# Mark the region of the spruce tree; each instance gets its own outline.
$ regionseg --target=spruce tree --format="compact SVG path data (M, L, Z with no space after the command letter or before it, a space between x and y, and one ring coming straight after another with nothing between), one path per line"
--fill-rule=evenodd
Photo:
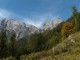
M6 45L7 39L6 34L6 30L7 29L3 28L0 33L0 58L7 56L6 55Z
M12 32L10 38L10 52L12 56L15 56L16 54L16 36L15 32Z
M77 32L78 29L78 25L79 27L78 20L78 12L76 6L73 6L72 8L73 18L75 27L74 27Z

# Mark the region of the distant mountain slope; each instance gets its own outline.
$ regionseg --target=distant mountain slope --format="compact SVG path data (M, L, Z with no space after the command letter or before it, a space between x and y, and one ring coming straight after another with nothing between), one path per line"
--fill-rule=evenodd
M62 20L58 18L55 19L51 21L48 21L44 23L43 28L44 30L51 29L52 29L62 22Z
M17 38L21 38L27 35L33 34L34 32L38 33L39 32L43 32L43 31L48 29L52 29L62 22L62 20L58 19L56 19L52 21L48 22L43 25L43 29L41 29L32 25L23 23L24 22L20 22L13 19L6 19L8 18L0 20L0 27L4 26L5 24L7 31L8 35L9 35L11 31L15 31L16 35Z
M25 36L25 35L29 35L35 32L39 32L39 29L36 27L35 26L23 23L20 22L12 19L5 19L1 20L1 27L5 25L8 33L12 32L10 31L15 31L16 33L17 38L21 38Z

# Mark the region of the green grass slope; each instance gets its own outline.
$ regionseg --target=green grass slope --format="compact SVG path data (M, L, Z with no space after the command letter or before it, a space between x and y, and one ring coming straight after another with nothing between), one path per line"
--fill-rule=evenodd
M27 56L28 55L23 55L21 58L21 60L80 60L80 32L76 32L78 33L75 33L71 35L66 39L55 47L54 46L51 50L42 52L34 53L31 54Z

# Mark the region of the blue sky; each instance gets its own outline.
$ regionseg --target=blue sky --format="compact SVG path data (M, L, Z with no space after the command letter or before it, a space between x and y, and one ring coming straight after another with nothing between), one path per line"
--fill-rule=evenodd
M43 24L44 21L47 21L52 20L56 18L60 18L60 19L64 20L68 19L71 15L72 14L71 9L71 8L74 4L77 8L79 12L80 10L80 0L0 0L0 18L11 18L22 21L26 23L29 23L39 27Z

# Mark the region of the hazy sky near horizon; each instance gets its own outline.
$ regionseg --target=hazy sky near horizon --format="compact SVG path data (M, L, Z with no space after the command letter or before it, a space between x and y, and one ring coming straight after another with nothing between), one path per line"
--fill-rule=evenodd
M22 21L28 23L32 24L39 27L41 26L41 23L42 25L44 21L47 21L52 20L56 18L60 18L60 19L64 20L68 19L71 15L72 14L71 9L71 8L74 4L77 8L79 12L80 10L80 0L0 0L0 18L11 18Z

